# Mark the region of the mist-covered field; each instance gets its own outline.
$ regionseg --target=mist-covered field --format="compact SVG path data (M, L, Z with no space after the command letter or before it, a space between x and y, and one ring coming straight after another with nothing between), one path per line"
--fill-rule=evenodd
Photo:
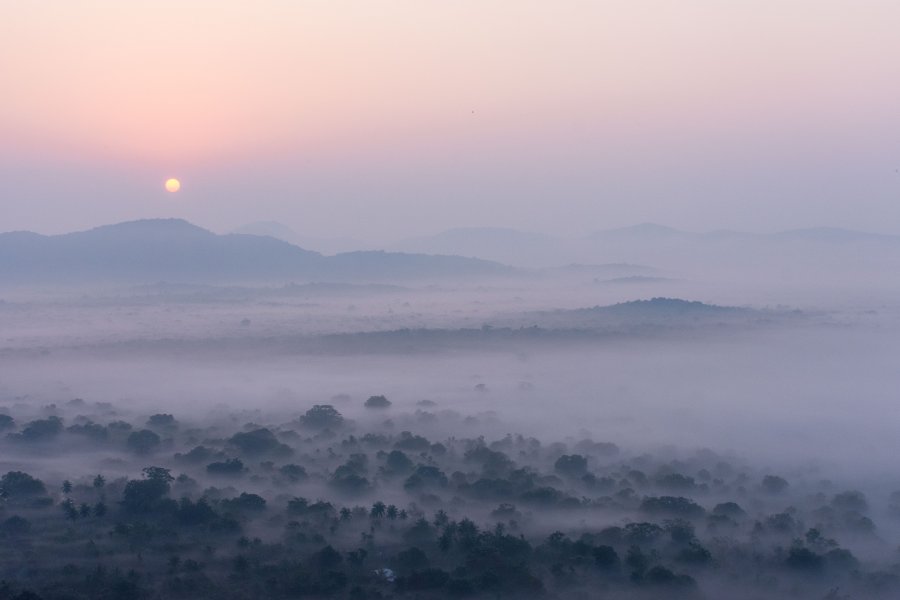
M344 282L15 284L0 292L0 474L1 596L53 598L383 598L503 597L593 598L894 598L900 591L900 477L896 472L900 340L895 297L884 285L837 286L825 279L806 285L690 278L631 265L528 271L492 277Z

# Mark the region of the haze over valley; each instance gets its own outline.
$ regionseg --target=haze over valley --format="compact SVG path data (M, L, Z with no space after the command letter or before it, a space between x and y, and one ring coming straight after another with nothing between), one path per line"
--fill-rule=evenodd
M268 543L304 555L326 548L356 557L330 566L337 580L324 580L317 553L296 566L311 579L272 589L277 596L412 593L480 595L488 590L569 597L602 585L610 595L713 594L735 576L750 599L762 592L820 598L838 588L872 597L893 595L890 573L898 532L894 458L897 454L895 404L898 315L890 282L864 276L893 260L894 239L832 232L753 237L754 252L778 251L783 264L808 276L791 284L737 258L719 271L697 247L732 242L644 227L607 236L627 241L613 260L590 262L591 254L576 255L577 263L504 262L474 242L465 255L363 249L329 256L259 234L218 235L181 220L152 220L112 225L62 236L0 234L2 411L7 416L3 471L40 478L47 500L19 500L11 482L6 483L6 539L28 545L57 521L96 546L99 558L71 557L64 548L46 552L76 579L99 560L117 565L108 583L77 584L86 595L97 585L127 586L140 594L226 593L216 582L227 575L238 598L254 588L253 567L236 569L234 561L262 561ZM465 519L486 531L503 522L527 552L502 568L495 584L476 568L452 565L473 549L452 550L453 519ZM212 554L179 542L194 571L170 567L162 585L138 576L144 553L156 554L173 537L259 540ZM739 577L742 559L716 554L750 535L773 575L765 584ZM414 529L437 519L414 545L418 562L406 565L404 522L370 514L381 499L405 513ZM149 505L130 506L129 486L164 475L145 466L176 476ZM812 253L853 258L843 282L828 278L806 261ZM48 594L54 564L32 558L32 574L18 581ZM286 541L283 526L322 527L335 518L321 542ZM126 533L149 515L171 521L136 547ZM390 474L395 460L439 473L436 485ZM193 500L230 522L185 524ZM366 455L364 448L405 448L404 435L429 440L412 459L400 450ZM542 479L487 492L488 482L512 476L512 468ZM327 511L310 522L295 500L279 505L292 497L327 503ZM555 548L561 538L587 544L588 562ZM639 525L663 528L642 541L612 531ZM251 450L232 445L245 434L282 450ZM479 467L465 458L479 451L509 466ZM360 546L349 532L364 525L373 537ZM333 412L319 425L303 424L324 407ZM681 255L666 251L686 238L694 250ZM390 408L372 409L367 398L384 396ZM574 480L565 464L586 459ZM729 542L721 540L721 518L728 518ZM113 487L90 488L98 473ZM746 517L724 516L729 501ZM63 480L72 481L74 492L57 492ZM685 562L688 550L707 557ZM361 437L373 445L351 450ZM24 564L8 554L5 565Z
M0 498L0 600L499 600L893 600L900 597L900 278L900 4L879 0L511 2L317 2L218 0L131 2L5 3L0 14Z

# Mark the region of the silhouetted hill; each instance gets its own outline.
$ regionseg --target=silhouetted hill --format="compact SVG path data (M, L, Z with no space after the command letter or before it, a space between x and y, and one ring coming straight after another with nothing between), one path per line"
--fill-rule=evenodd
M657 297L647 300L637 300L619 303L607 306L596 306L591 308L577 309L571 312L580 313L604 313L617 315L640 316L698 316L719 315L727 313L750 312L750 309L723 306L708 304L698 301L689 301L681 299Z
M0 233L0 276L4 281L41 282L120 281L141 282L161 280L176 281L273 280L381 280L412 278L437 278L503 274L512 271L506 266L482 260L448 256L431 256L378 252L357 252L332 256L325 256L267 236L236 234L218 235L179 219L153 219L121 223L63 235L45 236L27 232Z
M657 336L719 334L802 322L803 312L786 310L760 310L716 305L673 298L653 298L580 309L530 312L514 317L494 319L479 328L420 328L333 334L304 338L295 337L284 341L293 351L333 352L344 353L429 352L459 348L508 348L510 344L575 342L594 343L617 339L653 338Z
M799 312L783 310L776 311L717 305L674 298L657 297L647 300L636 300L610 305L585 308L529 312L513 318L501 319L490 324L508 327L534 327L555 330L582 330L612 332L628 332L667 329L703 328L725 325L748 325L799 317Z

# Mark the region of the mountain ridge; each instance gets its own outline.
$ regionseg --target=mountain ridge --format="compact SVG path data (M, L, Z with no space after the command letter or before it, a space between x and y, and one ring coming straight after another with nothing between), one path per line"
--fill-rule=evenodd
M87 280L134 281L163 280L186 281L320 279L378 281L393 279L494 275L511 272L510 268L495 262L456 256L441 256L363 251L327 256L266 236L232 233L219 235L182 219L144 219L100 226L88 230L49 236L19 232L0 233L0 275L6 281L74 281Z

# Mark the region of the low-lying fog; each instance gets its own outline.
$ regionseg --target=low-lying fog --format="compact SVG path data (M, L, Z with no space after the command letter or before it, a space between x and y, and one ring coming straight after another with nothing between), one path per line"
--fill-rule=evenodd
M344 497L335 482L354 436L383 435L386 449L408 431L459 452L482 439L491 449L514 448L517 434L538 439L547 454L507 451L520 467L549 470L562 453L582 448L597 478L642 466L650 474L685 467L694 476L723 463L743 470L733 483L692 484L672 495L692 498L708 510L734 495L759 523L741 530L754 537L785 513L812 527L817 502L846 490L862 493L877 535L868 541L848 525L818 525L875 570L897 561L899 476L894 465L900 449L900 414L894 409L900 384L900 322L887 294L860 289L803 303L803 295L786 293L783 303L773 287L742 295L738 287L635 276L605 280L565 277L445 286L274 286L266 288L162 285L71 290L6 289L0 296L0 413L10 415L17 424L1 445L0 472L27 471L55 490L65 478L86 484L88 476L137 479L143 467L155 465L201 480L199 489L174 487L171 496L203 497L227 513L228 495L252 490L274 506L277 498L254 462L224 442L237 432L263 427L276 432L317 483L290 492L340 503ZM536 544L557 528L574 539L609 526L637 521L637 505L621 499L637 490L644 500L666 488L623 479L614 501L564 477L567 492L600 513L557 516L552 508L531 507L522 521L522 534ZM28 422L59 415L65 425L124 422L137 429L153 414L172 414L182 429L160 430L161 446L149 455L107 445L85 446L69 435L50 445L27 446L18 441ZM413 501L447 509L451 518L472 518L489 528L488 504L464 504L479 477L472 471ZM246 475L224 490L177 458L194 444L211 445L219 458L244 457ZM288 427L315 405L332 405L348 423L332 437L300 437ZM381 498L401 506L408 498L351 456L345 467L366 471L371 486L351 497L362 504ZM790 495L756 498L758 480L771 473L790 482ZM688 571L708 591L722 584L722 572ZM248 520L245 531L256 531L265 543L277 538L272 520L264 529ZM362 404L377 394L390 398L391 409L379 412ZM614 460L590 454L607 442L619 448ZM329 542L345 553L356 546L339 536ZM666 296L705 302L635 301ZM442 458L421 453L420 460L440 466ZM555 579L543 589L565 590L564 583ZM617 507L611 514L597 507L609 500Z
M112 403L135 412L170 412L199 418L219 406L284 414L300 411L344 393L359 401L375 393L388 395L398 406L414 411L417 400L435 400L439 408L467 414L497 413L478 430L489 438L517 432L558 440L586 433L637 450L654 449L671 444L689 451L706 446L780 465L821 465L831 477L838 471L845 477L884 476L895 472L894 460L900 450L900 416L895 407L900 380L895 358L900 355L898 330L829 325L803 326L783 331L729 331L660 339L614 337L609 340L510 344L485 352L469 347L441 352L406 352L391 347L367 354L218 355L215 343L201 348L199 356L187 354L178 342L100 352L97 348L17 354L3 359L1 391L4 406L60 404L74 397ZM361 409L358 402L335 405L350 416Z
M503 424L491 436L514 431L562 439L582 431L638 449L668 445L729 449L775 463L827 463L857 474L889 471L900 442L892 433L900 422L892 408L900 381L895 358L900 355L900 314L890 308L886 294L858 289L852 295L822 295L815 304L741 302L733 288L673 280L649 281L626 277L602 282L583 277L425 287L329 285L234 287L158 285L72 290L5 289L0 295L0 404L36 406L78 398L127 404L135 410L190 411L195 417L218 404L262 410L297 411L343 392L359 398L378 391L409 407L424 397L439 402L440 408L469 413L496 411ZM715 322L699 328L695 318L677 319L665 334L625 326L602 338L502 339L495 342L388 339L361 346L356 338L321 345L315 336L413 329L439 330L443 335L490 326L559 327L554 311L606 305L655 296L699 298L708 303L762 310L762 317L737 324ZM775 296L777 289L756 287L756 298ZM771 318L782 313L799 316L783 321Z

